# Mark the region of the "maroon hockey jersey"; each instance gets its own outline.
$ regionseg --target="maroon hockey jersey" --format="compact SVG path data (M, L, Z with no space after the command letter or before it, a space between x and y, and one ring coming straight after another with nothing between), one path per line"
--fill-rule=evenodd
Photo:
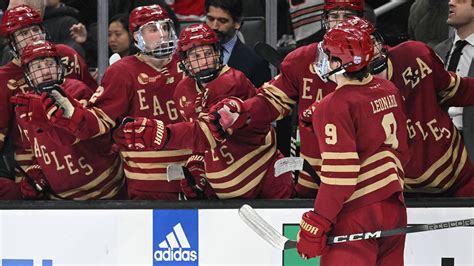
M237 131L224 142L220 143L215 141L203 119L211 106L221 100L230 96L234 96L244 100L256 95L256 89L242 72L225 66L221 71L219 77L215 79L206 85L204 91L199 88L194 80L188 77L181 81L176 90L175 97L179 109L188 122L168 126L171 133L167 146L174 147L186 147L192 149L194 153L204 154L205 168L208 181L218 197L222 199L235 198L256 198L262 179L266 176L268 167L273 167L272 163L276 157L277 153L274 130L269 123L243 129Z
M317 139L322 153L321 184L316 199L314 208L317 213L325 217L334 223L341 210L345 211L388 199L392 194L403 191L403 165L408 158L406 119L402 105L403 103L397 88L389 81L369 76L361 82L349 82L339 87L317 104L313 116L313 126L318 135Z
M88 104L88 111L77 132L72 132L80 139L87 139L107 133L121 123L124 117L144 117L162 120L167 124L179 122L182 118L177 110L173 96L176 85L183 77L183 73L178 67L176 56L161 69L156 69L142 61L141 55L136 56L127 56L110 66L105 73L100 85ZM136 151L121 150L121 154L124 161L125 174L128 180L128 185L143 191L176 192L181 191L178 181L170 182L166 181L166 168L168 164L173 163L184 164L191 154L191 150Z
M407 192L442 193L456 190L474 176L474 171L468 158L466 149L459 133L453 124L446 110L447 106L459 106L474 105L474 80L470 78L462 78L451 72L446 71L441 60L432 49L423 43L410 41L401 44L389 50L388 78L398 87L405 100L407 119L407 125L411 155L411 159L405 167L405 187Z
M10 139L13 141L15 149L15 158L21 167L25 168L31 163L31 150L24 150L20 133L17 129L13 107L10 103L10 97L20 92L23 93L31 91L24 78L23 70L18 60L14 59L0 68L0 151L7 135L11 129ZM73 49L65 45L57 44L56 46L58 53L61 57L61 60L66 67L65 72L65 78L75 79L83 81L90 88L91 92L97 87L95 80L91 77L84 59L77 54Z
M66 130L46 124L40 124L20 118L24 114L17 114L17 120L22 133L24 144L29 144L33 154L33 163L38 164L54 192L62 198L76 200L99 199L110 199L117 195L124 183L123 171L120 158L117 152L112 151L112 141L107 135L87 140L79 141ZM61 87L72 97L79 100L89 99L92 93L84 83L68 78ZM56 195L49 195L52 199L56 199Z
M288 54L281 65L281 73L268 82L263 85L259 90L258 96L250 100L251 106L251 113L252 119L255 124L268 123L276 119L284 118L290 112L293 104L297 102L299 106L298 110L299 114L309 107L312 103L321 101L325 96L334 91L336 84L330 81L326 82L322 81L316 73L314 67L317 50L317 43L301 47ZM316 135L312 132L303 128L300 122L299 128L300 140L300 156L307 160L319 174L321 165L321 160L319 148L315 143ZM302 197L314 197L316 193L317 185L313 180L308 173L302 170L297 181L297 190ZM304 194L300 193L304 190Z

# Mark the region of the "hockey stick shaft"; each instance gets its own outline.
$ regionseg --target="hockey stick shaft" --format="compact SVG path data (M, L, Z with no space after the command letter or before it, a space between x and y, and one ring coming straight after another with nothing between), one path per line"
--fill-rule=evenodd
M357 233L353 234L328 237L327 244L334 244L361 240L386 237L405 234L454 228L459 227L474 226L474 218L471 219L468 219L436 223L411 226L398 228L387 230L382 230L370 232ZM255 232L272 245L282 250L290 249L296 247L296 241L290 240L282 235L272 226L266 221L249 205L244 205L239 209L239 214L243 221Z

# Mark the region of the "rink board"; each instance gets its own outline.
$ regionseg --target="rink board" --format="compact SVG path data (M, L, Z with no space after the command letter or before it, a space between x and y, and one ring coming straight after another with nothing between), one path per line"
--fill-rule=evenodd
M170 210L148 210L0 210L0 261L2 266L55 266L66 265L70 266L99 265L187 265L215 266L220 265L292 265L315 265L319 263L305 264L295 259L291 253L283 253L273 248L251 231L240 219L236 209ZM441 231L417 233L408 235L405 254L406 265L441 265L441 258L454 258L456 266L466 265L474 265L474 228L455 228ZM474 208L410 208L408 212L409 222L414 224L440 222L474 217ZM301 215L306 209L256 209L260 214L280 231L292 235Z

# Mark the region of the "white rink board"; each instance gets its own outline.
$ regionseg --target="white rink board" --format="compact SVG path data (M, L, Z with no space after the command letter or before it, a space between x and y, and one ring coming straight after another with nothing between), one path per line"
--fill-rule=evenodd
M51 260L53 266L91 266L118 265L122 266L161 265L153 263L153 210L1 210L0 215L0 262L4 259L27 259L35 261L32 266L47 266L41 262L46 259ZM198 265L206 266L229 265L282 265L282 253L268 244L249 229L240 219L236 209L211 209L198 211L199 231ZM409 234L407 238L405 262L409 266L441 265L441 257L454 257L456 266L474 265L474 228L455 229ZM474 217L474 208L413 208L408 211L409 223L428 223L470 218ZM284 223L298 223L301 215L306 209L256 209L259 214L281 231ZM186 265L178 263L166 265Z

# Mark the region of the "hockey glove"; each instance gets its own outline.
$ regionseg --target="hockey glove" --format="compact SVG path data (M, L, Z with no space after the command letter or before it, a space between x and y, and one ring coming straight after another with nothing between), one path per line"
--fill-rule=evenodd
M313 114L316 107L314 104L311 104L307 109L303 110L303 112L299 114L299 119L303 128L306 130L313 132L314 131L312 121Z
M25 170L27 175L20 182L20 188L21 194L23 199L46 199L46 195L45 191L49 189L49 184L46 179L39 165L32 165Z
M84 118L86 110L79 102L63 92L58 90L52 90L49 94L44 91L41 95L41 101L47 117L51 122L55 126L67 129L69 132L73 133L77 131L81 122Z
M326 244L327 238L326 234L330 229L332 223L325 218L312 211L307 211L309 212L304 213L300 225L300 230L298 234L297 243L297 250L300 256L305 259L312 258L326 253L328 248Z
M226 137L232 135L234 131L244 127L248 124L250 119L250 115L245 105L244 101L236 97L231 97L224 99L219 102L211 107L209 113L209 128L211 132L215 139L219 141L223 141Z
M46 118L46 114L42 106L41 97L38 95L30 93L24 94L20 93L10 98L10 102L15 105L15 110L16 114L19 119L23 119L29 123L33 123L39 125L44 125L49 123L48 119Z
M168 130L164 123L160 120L144 118L137 118L135 121L126 123L123 130L126 144L128 149L133 150L159 150L163 149L167 141L168 137Z
M187 172L185 170L184 174L190 174L180 181L181 188L187 199L204 199L208 197L206 192L210 192L212 190L209 185L206 178L204 166L204 157L201 155L192 155L187 161L185 165Z

